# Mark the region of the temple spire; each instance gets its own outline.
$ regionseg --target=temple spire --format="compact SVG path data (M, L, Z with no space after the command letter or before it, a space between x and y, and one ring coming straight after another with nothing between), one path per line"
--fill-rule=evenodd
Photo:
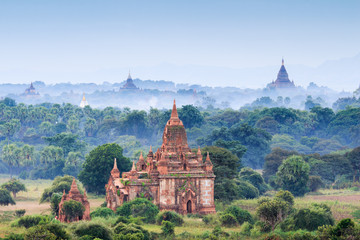
M117 162L115 157L114 160L114 164L113 169L118 169L117 166Z
M150 148L149 152L152 152L152 146L150 144Z
M282 66L284 66L284 58L282 58Z
M173 107L171 115L171 119L179 119L177 110L176 105L175 98L174 100Z
M209 152L207 152L207 154L206 161L210 161Z
M129 70L128 77L127 79L132 79L130 72L130 68Z
M133 163L131 171L136 171L135 162L134 160Z
M83 95L82 101L86 101L85 94L84 92Z
M120 176L120 172L117 167L117 162L115 157L114 159L114 166L112 170L111 171L111 175L115 178L121 177Z
M142 152L140 154L139 160L144 160Z

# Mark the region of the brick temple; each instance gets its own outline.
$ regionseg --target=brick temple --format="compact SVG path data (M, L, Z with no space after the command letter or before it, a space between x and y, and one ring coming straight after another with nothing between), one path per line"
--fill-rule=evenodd
M276 80L269 83L267 87L271 89L278 88L295 88L295 86L294 82L289 79L287 71L284 65L284 59L282 59L282 64L277 76L277 78Z
M90 220L90 204L88 200L87 201L87 196L85 190L83 196L80 192L77 186L75 178L74 178L72 183L71 188L68 194L66 194L64 189L62 198L59 204L59 216L58 220L62 222L70 222L70 221L62 211L63 203L70 200L74 200L79 202L86 208L82 217L78 217L74 220L76 221L83 220Z
M148 199L158 206L160 210L168 210L175 211L181 214L194 213L206 214L215 213L214 196L214 184L215 176L213 172L213 166L208 153L204 162L200 148L196 151L192 152L188 145L186 132L183 124L178 115L175 102L174 103L171 116L164 129L162 146L154 153L151 148L145 159L142 154L135 165L135 161L130 172L124 172L121 178L115 158L114 164L106 189L106 195L107 207L115 211L120 206L125 202L139 197L143 197Z

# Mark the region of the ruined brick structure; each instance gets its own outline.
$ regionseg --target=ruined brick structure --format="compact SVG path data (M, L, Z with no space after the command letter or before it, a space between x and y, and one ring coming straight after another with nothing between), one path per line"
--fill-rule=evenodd
M62 213L62 209L64 202L68 201L69 200L74 200L80 202L85 208L85 210L83 215L80 219L79 217L75 219L75 221L84 220L90 220L90 205L88 200L87 199L86 191L84 191L84 195L82 195L78 189L76 182L74 177L69 194L66 194L64 189L62 198L59 204L59 220L62 222L69 222L69 221L66 216Z
M134 163L130 172L124 172L121 178L115 159L114 164L106 189L106 196L107 206L114 210L125 202L140 197L148 198L162 210L168 210L175 211L182 214L193 213L198 213L202 214L215 213L214 196L214 184L215 176L213 172L213 167L208 153L205 162L199 147L198 152L192 152L187 143L187 138L184 126L178 115L175 100L170 118L165 127L163 135L163 145L154 153L151 148L145 160L141 152L138 163Z

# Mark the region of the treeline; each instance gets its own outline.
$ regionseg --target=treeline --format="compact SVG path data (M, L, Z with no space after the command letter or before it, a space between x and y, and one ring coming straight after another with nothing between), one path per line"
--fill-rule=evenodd
M18 104L9 98L0 101L0 146L2 150L0 168L0 172L8 172L12 166L7 163L14 162L13 169L17 174L26 167L31 168L41 165L58 162L58 169L69 168L63 173L74 175L80 171L85 155L92 149L99 145L112 142L118 143L124 150L124 156L136 159L140 151L148 151L151 144L155 148L161 145L163 128L170 117L171 110L161 110L153 108L148 112L123 108L108 107L104 109L94 109L89 106L82 108L69 104L56 104L46 103L35 105ZM199 146L203 147L212 145L228 149L242 160L243 165L257 169L263 167L265 156L270 153L272 148L278 147L290 151L295 151L301 154L309 154L318 153L322 155L336 151L349 149L360 145L360 108L352 107L336 112L329 108L324 108L317 106L305 111L282 107L234 110L230 109L198 108L191 105L186 105L178 108L179 116L185 125L190 146L195 147ZM12 152L13 156L5 155ZM58 170L53 170L55 176Z

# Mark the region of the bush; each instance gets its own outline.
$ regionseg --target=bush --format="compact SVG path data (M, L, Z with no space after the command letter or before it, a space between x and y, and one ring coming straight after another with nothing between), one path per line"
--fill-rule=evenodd
M237 188L238 188L236 191L240 198L245 199L253 199L259 197L259 190L254 186L250 183L245 181L240 180L236 180L235 183L237 184Z
M16 204L9 191L5 189L1 189L0 187L0 206L3 205L8 206L9 204L14 205Z
M156 221L158 225L161 225L162 221L168 221L172 222L175 226L181 226L184 222L183 217L175 212L171 211L163 211L165 212L160 212L157 217Z
M175 231L175 225L172 223L168 221L162 221L162 228L161 226L162 231L162 235L166 237L173 236L175 235L174 229Z
M6 236L3 240L24 240L24 235L22 234L11 233L11 234Z
M209 214L205 215L202 219L203 222L207 225L215 225L219 223L218 220L218 216L215 214Z
M318 228L317 234L320 239L357 239L360 235L360 228L359 226L355 226L355 224L351 219L347 218L348 219L343 219L335 226L323 226Z
M150 233L146 230L140 226L136 224L132 223L128 224L120 223L114 228L114 233L117 234L124 236L132 237L131 239L139 239L150 240L151 238ZM143 236L140 238L135 238L134 234L135 235L139 236L137 237ZM130 239L131 238L124 238L126 239ZM120 239L122 238L117 238Z
M220 216L220 221L222 226L231 227L237 225L237 222L236 217L229 213L225 213Z
M67 220L71 222L72 221L81 219L85 210L85 208L83 204L77 201L71 199L66 201L65 201L62 206L61 212L65 215Z
M121 207L117 208L116 213L118 215L129 217L129 216L138 217L144 217L143 221L146 223L155 223L156 221L156 217L159 212L159 211L158 207L148 200L143 198L135 198L137 199L127 202L125 202Z
M17 227L22 227L29 228L37 225L44 224L48 223L50 220L48 216L34 215L29 215L21 217L19 219L15 220L15 221L12 225L12 226Z
M24 216L26 212L26 210L24 209L18 209L20 210L15 210L15 216L20 217Z
M283 201L287 202L291 208L294 204L294 197L292 193L286 190L281 190L276 193L275 198L276 198Z
M251 230L253 227L253 225L247 222L244 222L241 227L241 234L246 236L250 236L251 234Z
M254 221L253 222L253 218L249 212L240 208L236 206L230 206L223 212L225 213L232 214L236 219L237 223L241 225L242 224L245 222L249 222L251 225Z
M41 203L48 202L50 201L53 194L54 193L58 193L62 194L64 189L67 194L69 192L73 180L73 176L66 175L62 177L60 176L59 176L55 178L51 186L51 187L45 189L41 197L40 202ZM79 186L79 184L77 180L77 185L79 189L80 192L83 193L83 191Z
M108 208L104 207L99 207L101 208L98 208L94 211L90 213L91 218L96 217L98 217L107 218L115 215L114 211Z
M319 226L330 225L334 225L334 221L335 222L330 209L327 205L323 204L312 204L310 208L306 208L300 209L292 216L287 219L282 223L281 227L284 231L295 230L301 229L311 231L317 230Z
M60 239L62 240L66 240L70 239L70 237L66 232L61 224L57 223L49 223L51 224L41 225L35 226L30 228L25 234L24 238L27 240L41 239L56 240Z
M79 224L78 224L74 232L78 237L82 237L86 235L90 236L94 238L99 238L105 240L112 240L112 234L111 230L102 224L98 223L90 222L83 222Z
M309 180L308 185L311 192L315 192L320 189L320 188L324 186L324 184L320 176L309 176Z
M52 212L55 216L59 216L59 204L62 198L62 194L58 193L53 193L51 197L50 204L51 210L52 208Z

